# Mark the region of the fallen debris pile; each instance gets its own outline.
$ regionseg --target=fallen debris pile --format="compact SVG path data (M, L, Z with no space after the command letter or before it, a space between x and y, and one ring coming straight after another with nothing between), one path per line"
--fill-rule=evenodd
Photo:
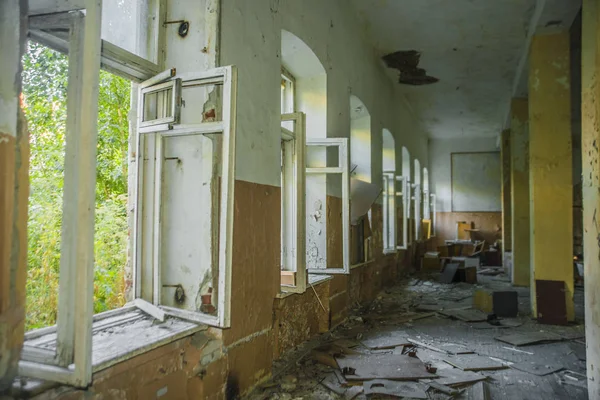
M365 307L356 306L345 324L296 350L294 360L285 362L293 368L275 366L273 382L263 385L251 399L263 400L411 398L416 399L467 399L520 398L520 385L536 386L545 385L549 399L561 390L572 398L585 398L586 378L579 371L585 372L585 345L580 327L542 327L525 315L503 318L480 309L474 295L477 290L491 311L502 311L499 302L509 299L513 309L516 293L506 291L507 285L491 277L486 278L491 284L482 291L481 286L462 282L448 285L426 278L407 280L404 286L388 289ZM524 289L517 296L529 295Z

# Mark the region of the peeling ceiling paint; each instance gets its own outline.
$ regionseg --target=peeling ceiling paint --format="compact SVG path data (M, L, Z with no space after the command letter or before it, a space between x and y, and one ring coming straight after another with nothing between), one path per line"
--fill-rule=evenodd
M526 45L527 32L536 4L536 0L352 0L379 57L401 50L414 49L422 53L419 65L441 81L432 85L412 87L402 86L398 90L404 93L416 115L423 123L432 138L478 137L495 137L502 129L505 118L506 104L511 98L513 84L521 55ZM392 84L398 85L398 70L388 69Z

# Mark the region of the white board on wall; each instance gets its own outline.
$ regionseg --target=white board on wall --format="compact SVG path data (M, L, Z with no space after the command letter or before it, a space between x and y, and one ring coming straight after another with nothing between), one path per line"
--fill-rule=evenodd
M501 212L501 165L500 152L473 152L469 153L451 153L452 204L452 211L457 212Z

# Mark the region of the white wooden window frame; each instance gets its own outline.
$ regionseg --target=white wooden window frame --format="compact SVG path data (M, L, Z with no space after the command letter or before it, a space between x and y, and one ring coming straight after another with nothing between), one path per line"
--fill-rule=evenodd
M139 96L139 102L144 105L139 108L140 115L138 117L138 128L141 132L145 128L153 127L148 131L152 132L158 124L165 126L165 130L169 129L167 125L172 125L178 122L180 118L181 106L181 79L175 78L159 84L149 85L147 83L140 85ZM145 115L146 103L147 96L152 95L157 94L157 114L159 106L162 109L160 114L164 116L148 120L144 119ZM171 93L170 96L165 95L158 97L161 93L167 93L170 89ZM174 71L169 69L168 73L172 75ZM160 105L158 100L162 100Z
M59 284L58 320L56 325L27 332L19 366L19 375L82 387L90 385L92 372L103 366L92 365L92 331L94 324L111 317L118 317L138 308L158 319L164 318L160 310L148 303L138 300L132 305L97 315L93 315L94 232L98 98L99 73L101 68L136 82L141 82L153 76L160 70L158 65L101 39L102 11L102 0L30 0L28 14L28 35L30 39L69 56L65 161L65 172L63 192L63 214ZM44 335L56 335L56 349L31 346L26 343ZM120 353L110 364L128 357Z
M281 127L282 163L281 207L282 229L282 242L281 269L296 272L295 285L281 285L281 290L285 292L305 293L307 285L306 254L306 203L305 154L306 150L305 143L305 113L294 113L290 114L284 114L280 117L282 122L292 122L294 131Z
M408 221L410 210L410 185L407 177L403 176L396 176L396 181L400 183L401 187L401 191L397 192L396 195L401 198L402 210L402 242L397 247L398 250L406 250L409 244L408 225Z
M175 69L168 70L140 84L140 92L158 84L164 88L164 82L180 79L182 88L204 85L222 85L222 121L190 124L168 123L157 121L152 125L138 128L137 149L136 153L137 161L137 186L134 217L135 224L134 235L134 271L135 299L142 299L142 274L152 274L152 289L145 292L152 292L152 298L143 299L161 309L169 315L212 326L230 328L231 291L231 273L234 208L236 107L237 69L233 66L225 66L201 72L186 73L178 76ZM216 309L217 314L213 315L162 305L160 301L162 288L161 277L161 239L160 235L162 179L162 162L159 161L148 167L154 169L154 205L150 214L153 222L142 229L142 210L145 205L142 182L144 174L142 141L153 134L155 138L155 151L157 161L162 159L162 144L165 137L204 135L214 139L217 135L222 144L222 153L215 156L220 164L221 177L219 210L211 210L214 230L218 229L218 297ZM140 100L139 115L144 104ZM143 240L143 236L152 237L149 241ZM182 99L175 99L180 104ZM151 261L142 263L143 259Z
M415 231L415 240L419 242L422 238L421 233L422 228L421 207L422 200L421 193L421 185L416 183L412 185L414 190L414 194L412 198L414 202L414 209Z
M435 237L436 235L437 224L436 223L437 216L436 209L437 208L436 201L436 194L431 193L429 196L430 197L431 213L432 229L431 227L432 237Z
M94 255L94 226L98 100L98 88L101 53L100 31L101 27L101 0L89 0L84 3L85 13L81 11L66 13L70 9L60 9L61 14L47 16L30 14L29 21L31 27L29 34L34 41L39 39L35 34L38 29L63 28L64 36L57 40L67 47L58 50L69 54L65 164L63 195L63 214L59 284L58 325L50 328L57 330L57 346L55 351L39 348L25 348L19 363L19 375L61 382L83 387L91 381L92 367L91 362L92 340ZM32 2L34 12L40 9ZM55 1L56 5L69 6ZM42 44L46 44L44 40L39 40Z
M431 219L430 204L430 199L429 190L427 187L423 187L423 218L424 220Z
M281 71L282 85L286 86L282 89L282 93L281 106L282 114L287 114L296 112L295 101L295 96L296 82L295 78L287 69L282 66Z
M334 167L306 167L306 175L341 175L342 185L342 268L309 268L307 265L307 271L311 274L350 274L350 186L348 138L306 138L306 144L307 148L312 146L317 147L336 147L338 150L338 165Z
M382 175L383 183L383 250L384 254L389 254L396 253L397 249L397 242L396 238L397 234L396 207L396 180L395 171L384 171Z

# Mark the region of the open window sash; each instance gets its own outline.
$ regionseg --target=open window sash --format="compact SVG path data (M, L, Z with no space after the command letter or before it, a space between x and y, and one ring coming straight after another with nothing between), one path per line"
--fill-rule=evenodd
M415 231L415 238L418 242L422 237L421 231L422 227L421 208L422 204L421 199L421 184L413 184L414 192L413 201L414 199L414 209Z
M86 1L75 7L67 2L55 0L52 5L57 13L50 15L36 15L48 2L30 1L28 34L31 39L49 45L36 34L40 31L61 44L57 50L69 55L66 136L63 196L63 214L61 238L59 284L59 300L56 325L27 333L41 334L53 331L56 335L55 347L24 346L19 364L19 375L84 387L91 382L92 368L93 277L94 273L94 226L98 100L98 88L101 52L100 28L101 24L101 3L97 1Z
M137 308L156 317L157 310L139 300L133 305L98 315L93 315L93 282L94 270L93 255L96 165L98 94L99 73L101 68L136 82L144 81L160 71L158 65L101 39L101 0L30 0L28 11L28 37L32 40L57 51L68 55L68 78L65 165L63 195L63 214L59 284L59 300L56 325L27 332L19 366L19 375L84 387L91 382L92 372L99 366L92 363L92 328L106 318L123 315ZM42 337L53 337L53 344L49 346L37 344Z
M437 229L436 221L437 217L436 208L437 207L436 202L436 194L429 194L430 200L431 219L432 223L431 232L432 237L436 237L436 227Z
M407 177L403 176L396 176L396 181L400 183L401 187L401 191L396 193L397 197L401 197L402 211L402 242L397 247L398 250L407 250L409 243L409 229L408 224L410 209L410 194L409 183Z
M293 126L293 131L282 126L281 130L282 150L282 236L282 271L290 271L295 273L294 285L282 284L280 289L285 292L304 293L307 285L305 225L306 205L305 186L306 182L305 175L305 113L294 113L281 115L281 121Z
M342 264L341 268L311 268L307 266L308 272L314 274L350 274L350 188L349 165L348 138L306 138L307 151L311 147L316 147L337 148L338 152L338 165L330 167L306 167L306 175L333 175L341 176L342 214Z
M384 254L388 254L395 253L397 249L396 238L397 231L396 210L396 186L395 171L383 171L383 213L384 217L383 222L383 236Z
M196 322L225 328L230 326L232 241L234 210L235 148L237 71L233 65L201 72L176 75L175 69L168 70L139 85L140 94L136 159L137 169L136 184L134 244L134 282L136 299L142 299L170 315ZM187 278L186 272L199 273L195 268L181 267L175 263L164 263L165 242L173 243L178 241L177 233L179 229L165 229L162 214L166 211L165 195L169 198L172 209L193 204L209 222L210 232L206 233L210 247L188 262L193 266L209 265L204 273L211 275L209 297L216 297L216 302L202 303L208 310L198 306L191 295L198 296L200 279ZM204 156L210 158L207 163L209 171L206 184L211 194L207 200L202 194L182 195L177 183L165 179L167 160L184 172L184 165L197 165ZM186 97L186 88L204 90L204 101L215 96L220 97L221 108L211 109L211 121L205 121L203 112L202 122L182 124L184 110L176 110ZM159 95L152 100L161 113L154 113L158 118L147 118L142 127L142 117L148 108L148 94ZM204 105L198 104L199 96L190 92L187 106L193 114ZM180 150L190 158L166 157L169 145ZM178 282L165 282L164 271L179 278ZM196 149L187 143L198 143L203 149L200 154L188 154ZM206 231L190 224L184 227L197 233ZM164 298L181 300L181 304L165 304ZM187 169L187 179L203 172ZM190 246L185 249L191 252L195 246ZM190 114L187 119L198 117ZM170 254L178 254L170 248Z

